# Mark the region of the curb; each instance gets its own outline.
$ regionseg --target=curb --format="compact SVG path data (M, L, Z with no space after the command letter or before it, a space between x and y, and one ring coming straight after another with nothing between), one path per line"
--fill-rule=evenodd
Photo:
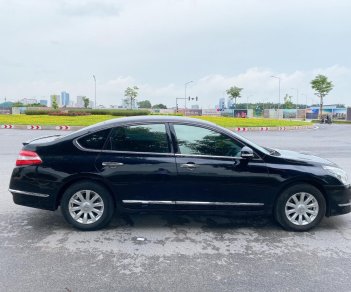
M68 131L75 131L84 128L84 126L71 126L63 125L55 126L51 126L31 125L0 125L0 129L12 129L39 130L49 130Z
M313 129L316 127L313 125L310 125L306 126L294 126L276 127L243 127L227 128L230 130L236 132L258 131L277 131L296 130L309 129Z
M38 130L47 130L70 131L75 131L83 128L86 126L70 126L64 125L52 126L30 125L11 125L5 124L7 125L0 125L0 129L15 129ZM259 131L279 131L294 130L309 129L313 129L316 127L313 125L310 125L306 126L296 126L274 127L243 127L227 128L230 130L236 132Z

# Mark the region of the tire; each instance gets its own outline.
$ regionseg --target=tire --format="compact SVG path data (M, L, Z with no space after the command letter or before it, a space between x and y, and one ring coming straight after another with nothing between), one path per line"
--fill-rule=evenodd
M292 231L307 231L313 228L320 223L326 212L326 202L322 193L314 186L307 184L298 184L285 189L277 199L274 210L274 216L276 220L284 229Z
M81 181L70 186L64 193L61 200L61 210L63 215L67 222L75 227L75 228L86 231L91 231L100 229L108 225L112 218L114 213L114 203L110 193L107 189L97 183L86 181Z

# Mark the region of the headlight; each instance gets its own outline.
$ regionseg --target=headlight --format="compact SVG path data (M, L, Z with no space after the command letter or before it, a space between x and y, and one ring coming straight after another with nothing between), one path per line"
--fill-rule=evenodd
M343 170L339 168L331 166L323 166L323 168L329 172L332 175L341 181L344 185L348 185L349 184L348 177L347 173Z

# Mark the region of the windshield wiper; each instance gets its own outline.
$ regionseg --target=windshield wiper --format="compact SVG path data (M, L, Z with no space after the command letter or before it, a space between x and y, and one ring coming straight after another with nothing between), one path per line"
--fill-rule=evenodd
M276 156L280 156L280 153L277 151L273 149L266 147L263 148L266 149L269 153L271 155Z

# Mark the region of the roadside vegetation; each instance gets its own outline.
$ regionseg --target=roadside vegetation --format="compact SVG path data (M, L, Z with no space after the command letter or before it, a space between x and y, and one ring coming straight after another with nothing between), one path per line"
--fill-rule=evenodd
M122 116L130 116L147 115L151 113L147 110L132 110L110 109L70 109L66 110L62 109L60 111L56 110L46 109L48 110L42 109L44 110L32 110L30 109L25 111L26 116L27 115L57 115L58 111L61 115L71 116L86 115L99 115Z
M236 127L266 127L287 126L302 126L309 125L312 123L302 121L290 120L259 118L244 118L222 117L198 116L200 117L193 117L211 122L212 122L223 127L229 128Z
M0 124L29 125L56 125L79 126L86 126L118 117L118 115L103 114L97 115L92 114L80 116L67 116L45 115L31 115L0 115ZM196 116L196 118L212 122L218 125L229 128L236 127L263 127L286 126L293 126L308 125L311 123L300 121L279 120L273 119L251 118L214 117L203 116ZM128 112L124 110L123 112Z

